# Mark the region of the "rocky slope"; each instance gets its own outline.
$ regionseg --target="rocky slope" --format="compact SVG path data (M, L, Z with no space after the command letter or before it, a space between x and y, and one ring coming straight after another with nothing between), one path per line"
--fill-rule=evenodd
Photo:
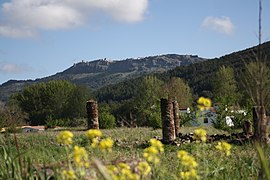
M39 79L33 80L21 81L11 80L7 82L0 85L0 101L7 101L11 94L19 92L24 88L34 83L42 82L46 82L52 80L57 80L61 79L68 80L76 84L85 85L95 90L110 84L113 84L129 79L152 73L161 73L179 66L187 65L202 62L209 59L201 58L195 55L186 55L169 54L165 55L152 56L141 58L137 58L135 59L131 58L123 60L112 60L102 59L91 61L83 61L76 63L72 66L64 71L51 76Z

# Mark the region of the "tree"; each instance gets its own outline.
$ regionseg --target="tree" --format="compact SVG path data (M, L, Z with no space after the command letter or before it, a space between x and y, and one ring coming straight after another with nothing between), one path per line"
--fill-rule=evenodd
M224 65L222 66L221 66L219 70L216 74L216 78L213 85L214 89L214 93L215 101L223 104L229 106L227 107L231 106L236 105L239 98L239 94L238 94L236 81L234 76L234 72L232 68L230 67L225 67Z
M192 103L192 95L190 87L180 78L176 77L172 77L169 81L169 82L164 85L164 94L169 98L177 101L178 102L180 107L190 107Z
M243 80L244 85L246 88L248 94L252 101L254 106L253 109L254 131L254 137L258 142L265 143L269 143L268 129L265 108L269 106L270 96L270 71L266 63L268 61L268 57L262 54L261 45L261 22L262 4L261 0L259 0L259 43L256 54L256 60L246 65L246 70L245 77Z
M252 101L254 107L253 108L254 132L254 136L256 140L264 143L268 143L269 141L267 123L266 112L265 108L269 107L270 103L270 71L269 69L263 61L257 59L256 62L252 62L247 65L245 75L244 82L246 89L247 92Z
M0 130L2 126L3 127L14 127L27 124L26 123L26 120L28 117L27 113L23 112L16 104L11 104L7 105L1 102L0 103Z
M87 101L88 100L92 98L93 98L93 96L90 89L84 86L76 86L74 90L73 90L68 98L67 103L67 105L64 111L63 117L68 118L82 118L87 116L86 111L85 105Z
M29 123L33 125L45 124L46 120L51 120L65 117L64 114L64 110L66 110L68 105L69 99L76 88L76 86L68 81L59 80L57 81L52 81L45 83L39 83L28 87L18 94L13 97L18 103L22 110L29 114Z
M270 97L270 71L269 69L264 62L258 61L254 62L252 62L247 65L246 70L245 77L244 81L246 85L248 93L254 105L258 106L262 106L266 107L269 106L270 102L269 103Z
M137 121L138 125L142 125L155 126L155 127L159 126L161 127L160 106L160 102L159 104L160 99L162 96L162 89L163 81L159 80L157 77L153 76L147 76L143 78L141 83L140 84L137 88L136 94L132 102L133 104L134 109L136 113L134 117L138 120ZM157 123L158 124L153 124L153 123ZM152 120L154 119L155 121Z

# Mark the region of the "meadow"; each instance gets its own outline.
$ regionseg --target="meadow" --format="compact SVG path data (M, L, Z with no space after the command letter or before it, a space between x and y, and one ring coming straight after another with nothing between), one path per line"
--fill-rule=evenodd
M62 131L54 131L48 130L43 132L33 133L0 134L0 171L0 179L101 179L109 179L113 178L124 179L221 179L253 179L268 178L261 175L261 163L260 158L254 144L250 142L239 145L235 144L231 144L230 154L223 152L217 148L218 142L209 143L200 141L175 145L164 145L164 151L154 154L160 162L148 161L145 155L146 149L150 146L149 139L161 139L162 135L161 129L145 128L118 128L106 130L101 130L102 134L101 140L110 137L113 142L113 147L107 150L91 147L89 140L85 135L86 129L76 129L67 129L74 135L72 139L72 145L67 146L59 144L56 139L57 135ZM179 153L180 149L186 151L192 159L198 165L194 165L195 177L189 177L181 176L181 172L187 172L187 167L181 161ZM88 158L83 160L91 163L87 167L83 165L78 168L74 168L77 160L72 160L71 155L75 145L85 148ZM116 167L120 164L128 165L130 172L138 176L115 177L105 171L110 164ZM147 162L151 169L149 173L143 174L138 167L139 162ZM209 135L214 134L226 134L226 132L209 127L203 127ZM193 132L199 127L182 127L179 131L183 134ZM270 159L270 146L262 148L268 162ZM67 170L72 168L77 176L68 176ZM67 176L63 176L64 171Z

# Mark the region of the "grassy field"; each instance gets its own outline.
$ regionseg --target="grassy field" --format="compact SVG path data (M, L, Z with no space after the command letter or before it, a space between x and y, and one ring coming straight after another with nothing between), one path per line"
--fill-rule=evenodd
M196 171L200 179L259 179L259 174L261 166L260 160L257 151L253 144L249 143L241 145L236 145L232 144L231 155L227 156L223 153L215 148L219 142L209 143L193 142L195 143L180 144L180 146L172 145L164 145L164 152L158 155L160 162L159 164L149 163L152 171L146 176L141 176L142 179L180 179L180 172L184 170L177 155L178 151L183 150L187 152L194 158L198 165ZM0 165L2 172L0 179L11 178L14 174L13 178L17 179L36 176L36 170L44 166L48 167L44 169L49 175L56 174L60 174L67 167L66 163L69 156L67 153L72 149L59 144L56 140L56 136L61 131L43 131L45 132L31 133L5 134L0 134L0 152ZM89 179L94 178L106 178L106 174L102 175L102 167L97 164L109 165L110 164L116 165L122 162L129 164L133 172L137 172L134 167L138 162L145 161L143 155L144 149L150 146L149 141L152 138L161 138L162 134L161 129L155 130L148 128L117 128L109 130L101 130L103 135L102 138L110 137L114 142L114 144L111 152L105 151L105 152L95 148L89 148L89 140L84 136L85 131L82 129L69 129L74 134L73 141L73 145L86 148L90 161L98 158L98 162L93 167L97 168L96 175L89 175ZM216 129L209 127L205 129L208 134L226 133ZM181 129L181 133L187 133L194 132L195 127L186 127ZM270 157L270 147L265 147L264 152L269 163ZM44 175L40 175L41 179L50 179ZM87 172L83 179L87 179ZM20 171L19 173L11 171Z

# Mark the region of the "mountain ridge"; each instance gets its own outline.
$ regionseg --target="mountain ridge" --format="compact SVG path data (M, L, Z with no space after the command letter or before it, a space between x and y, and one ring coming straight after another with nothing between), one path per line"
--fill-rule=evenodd
M189 55L168 54L160 55L137 58L129 58L122 60L108 60L105 58L91 61L87 61L83 60L64 70L53 75L46 77L38 79L32 80L10 80L0 85L0 101L7 101L11 94L22 91L26 87L34 83L45 82L52 80L58 80L58 79L71 81L73 83L80 85L85 85L89 87L94 90L98 89L107 85L118 83L122 81L153 73L161 73L179 66L183 66L195 63L197 63L209 60L210 59L202 58L196 55Z
M45 82L52 80L67 80L79 85L84 85L90 87L94 90L107 86L152 73L167 74L168 77L176 76L184 79L192 87L194 92L207 91L211 90L211 82L215 75L215 73L221 65L230 66L234 68L237 76L239 77L241 71L244 67L244 62L249 63L252 59L256 58L255 55L258 49L258 45L248 48L219 57L210 59L202 58L196 55L188 55L168 54L144 57L142 58L130 58L122 60L108 60L105 58L92 61L85 61L83 60L77 63L63 71L50 76L34 80L18 80L20 81L10 80L0 85L0 101L7 101L10 95L14 93L19 92L24 88L34 83ZM270 41L261 44L261 50L268 58L267 64L270 64L269 60L270 54Z

